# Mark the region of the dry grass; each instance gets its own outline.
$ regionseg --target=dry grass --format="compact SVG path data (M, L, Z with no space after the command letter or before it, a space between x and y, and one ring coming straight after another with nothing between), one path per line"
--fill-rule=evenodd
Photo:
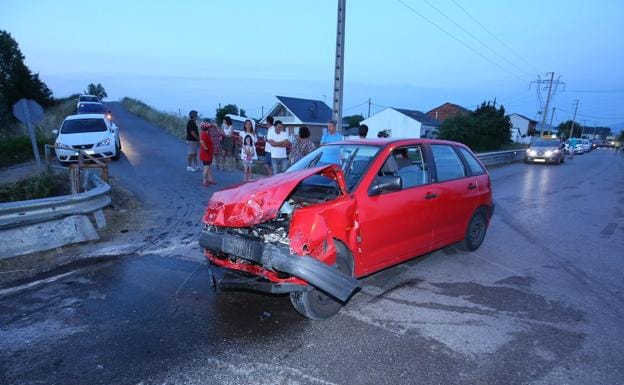
M139 100L127 97L122 98L122 104L127 110L157 126L163 128L168 132L181 139L186 139L186 120L176 115L160 111Z

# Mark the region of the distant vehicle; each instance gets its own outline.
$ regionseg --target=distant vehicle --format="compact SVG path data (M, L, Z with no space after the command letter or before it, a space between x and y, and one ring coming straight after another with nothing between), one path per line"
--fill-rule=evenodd
M581 139L576 139L576 143L574 147L573 152L575 154L584 154L584 151ZM570 141L566 139L565 144L565 152L570 155Z
M543 139L541 140L537 140L530 145L525 154L525 163L553 163L560 164L565 161L564 146L559 140L547 140Z
M118 127L102 114L81 114L66 117L59 130L52 130L57 136L55 143L56 148L55 150L58 160L63 164L67 164L73 162L77 162L79 158L79 152L74 150L84 150L84 152L97 159L106 158L119 159L121 151L121 145Z
M266 127L258 125L253 119L236 115L230 114L225 114L232 119L232 125L234 129L235 141L237 145L242 145L242 138L244 138L244 122L249 119L252 123L257 138L256 145L256 152L258 156L265 156L265 147L267 131Z
M105 107L102 103L98 102L82 102L78 104L78 114L87 114L91 113L96 114L104 114L108 113Z
M611 148L615 147L616 137L614 136L608 136L605 138L606 146L607 147Z
M584 153L585 152L590 152L592 149L592 145L590 141L591 140L586 139L582 139L582 144Z
M101 101L98 97L94 95L82 94L80 94L77 100L77 104L76 108L78 109L81 103L86 102L96 102L100 103Z

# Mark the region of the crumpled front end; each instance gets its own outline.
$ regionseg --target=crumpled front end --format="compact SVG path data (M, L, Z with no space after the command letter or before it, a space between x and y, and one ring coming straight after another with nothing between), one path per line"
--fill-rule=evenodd
M304 231L300 223L291 228L291 222L299 208L306 207L340 198L343 194L322 197L298 196L297 190L293 191L301 181L312 175L334 176L339 184L336 166L327 166L277 178L266 178L261 186L244 184L235 189L230 189L227 195L222 192L212 199L204 217L204 227L199 242L211 264L225 270L225 274L213 274L213 283L221 289L249 289L272 293L281 293L310 290L315 287L344 303L358 287L357 280L335 268L336 249L330 231L321 217ZM273 189L266 191L263 187L270 185Z

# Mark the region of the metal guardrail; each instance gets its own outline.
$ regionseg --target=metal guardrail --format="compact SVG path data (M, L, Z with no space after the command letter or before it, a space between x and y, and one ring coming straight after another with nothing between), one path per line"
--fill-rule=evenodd
M524 159L526 149L518 149L516 150L511 150L494 152L482 153L476 154L485 166L492 166L510 163Z
M88 173L86 181L88 190L77 194L15 202L0 203L0 230L35 223L51 220L70 215L87 214L94 213L108 206L112 202L108 194L112 188L98 176L93 173Z

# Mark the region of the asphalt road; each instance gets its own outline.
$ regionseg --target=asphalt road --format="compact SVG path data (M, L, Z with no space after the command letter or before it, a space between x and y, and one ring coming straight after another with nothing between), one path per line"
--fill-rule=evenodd
M319 323L302 318L291 307L287 297L240 292L213 293L206 268L197 249L177 245L183 234L196 232L201 210L211 191L201 190L197 174L184 174L184 158L162 155L162 147L177 141L163 133L145 130L145 123L116 109L127 155L113 170L113 174L133 191L142 190L146 208L164 212L163 219L172 218L169 225L156 223L153 228L167 232L140 252L69 271L36 286L0 297L0 384L497 384L624 384L624 191L624 158L604 149L576 157L560 166L514 164L491 171L497 208L483 247L469 254L448 247L362 280L364 287L336 317ZM225 172L222 179L232 182L241 175ZM177 142L176 152L183 153L184 146Z

